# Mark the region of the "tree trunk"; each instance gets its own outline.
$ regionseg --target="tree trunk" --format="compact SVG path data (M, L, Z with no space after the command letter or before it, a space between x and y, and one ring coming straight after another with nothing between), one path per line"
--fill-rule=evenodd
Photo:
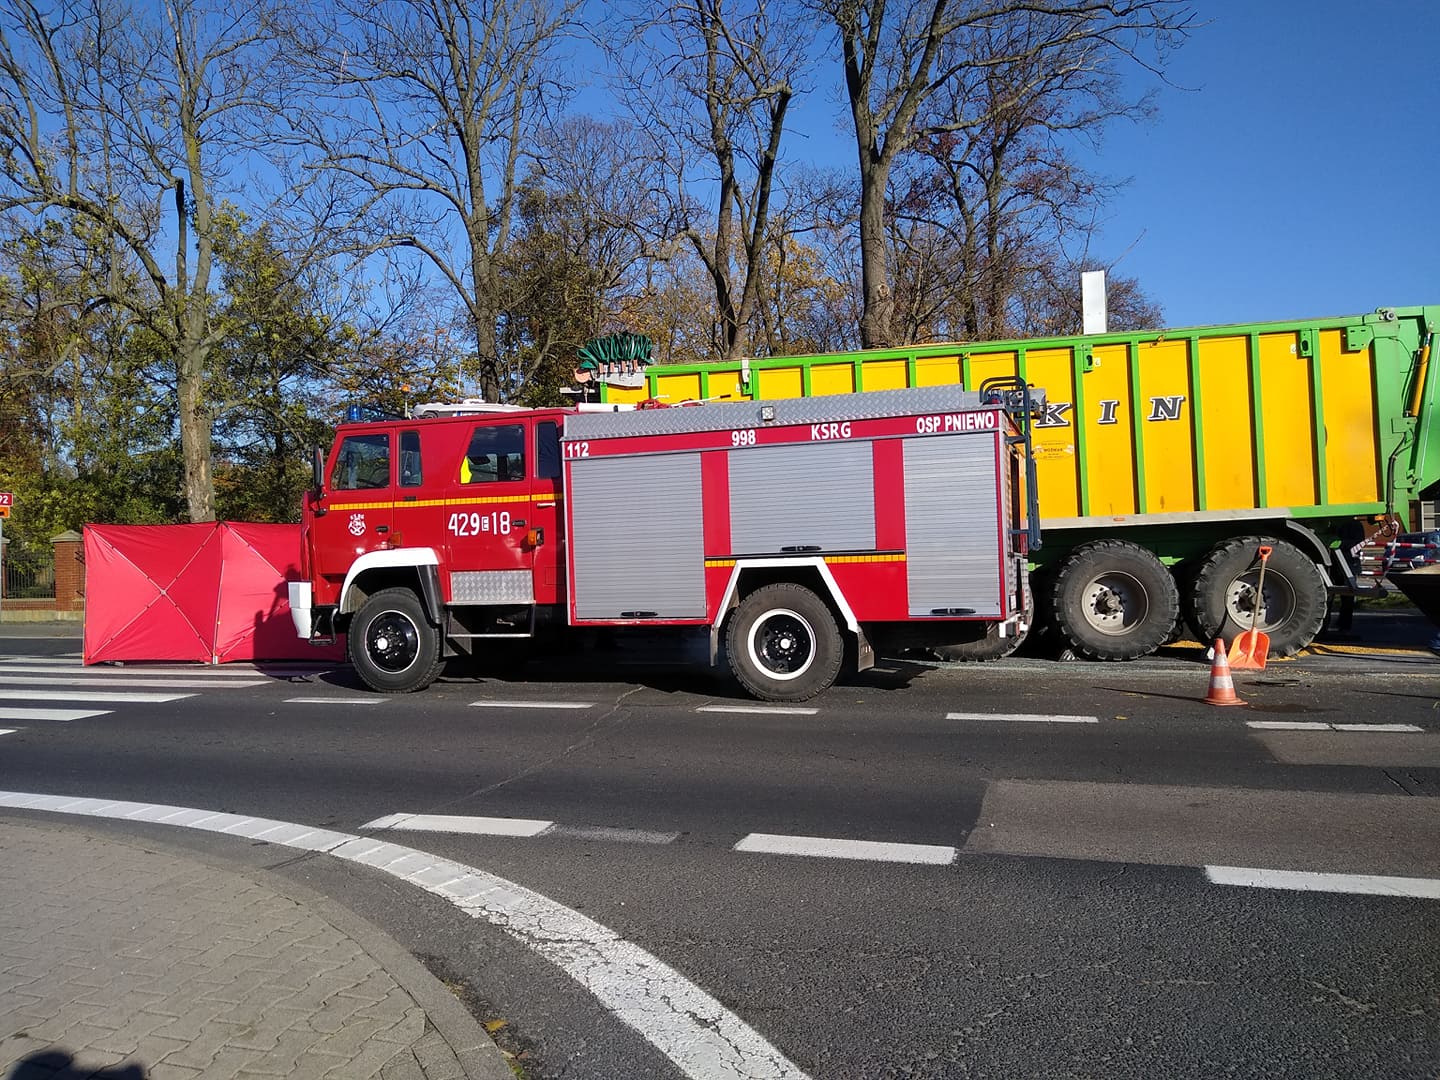
M198 342L181 342L177 349L177 385L185 493L191 522L213 522L215 518L209 410L204 391L205 347Z
M876 164L862 171L861 205L859 222L864 310L860 322L861 343L863 348L887 347L894 344L893 318L894 303L889 280L884 215L884 202L888 179L888 166Z

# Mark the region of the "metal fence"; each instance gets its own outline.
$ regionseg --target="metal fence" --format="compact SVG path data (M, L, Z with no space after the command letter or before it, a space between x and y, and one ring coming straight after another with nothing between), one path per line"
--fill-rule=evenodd
M0 596L7 600L52 600L56 597L55 582L54 548L50 543L34 545L7 538L3 546L3 575L0 579Z

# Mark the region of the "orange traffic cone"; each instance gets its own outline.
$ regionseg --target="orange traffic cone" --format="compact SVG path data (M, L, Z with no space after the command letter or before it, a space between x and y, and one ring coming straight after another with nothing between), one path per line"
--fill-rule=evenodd
M1242 706L1248 704L1237 697L1223 641L1217 638L1214 647L1214 654L1207 697L1204 699L1205 703L1220 706Z

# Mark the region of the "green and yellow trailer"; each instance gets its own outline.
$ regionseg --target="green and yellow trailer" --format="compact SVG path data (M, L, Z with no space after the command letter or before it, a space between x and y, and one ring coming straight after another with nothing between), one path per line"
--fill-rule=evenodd
M932 344L834 354L649 367L643 388L603 387L606 402L769 399L957 383L974 390L994 376L1018 376L1044 394L1033 437L1043 545L1031 555L1036 627L1059 636L1061 645L1092 659L1123 660L1146 655L1187 629L1200 640L1227 639L1254 626L1269 635L1272 655L1290 655L1310 644L1324 624L1329 598L1375 590L1357 580L1356 544L1377 531L1408 526L1416 504L1440 478L1440 427L1436 415L1440 359L1429 360L1440 306L1384 308L1357 316L976 343ZM1020 643L1013 637L958 645L949 655L977 659L1004 655ZM1261 546L1271 548L1261 596L1256 593Z

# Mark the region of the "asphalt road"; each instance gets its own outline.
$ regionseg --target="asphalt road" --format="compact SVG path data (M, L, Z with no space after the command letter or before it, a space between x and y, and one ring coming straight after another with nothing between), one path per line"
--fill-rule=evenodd
M349 673L269 668L253 679L198 670L168 676L133 666L76 672L74 638L0 639L0 706L96 711L86 718L0 720L0 789L204 808L377 836L501 876L603 925L711 995L809 1077L1434 1077L1440 1069L1440 898L1440 661L1423 652L1340 648L1235 678L1247 709L1204 705L1209 670L1196 649L1126 666L1018 661L973 668L893 664L811 702L814 712L759 712L726 684L678 667L623 667L614 655L535 663L504 678L449 678L422 695L379 699L360 690ZM158 826L98 824L253 860L331 895L377 923L456 986L537 1078L681 1077L670 1056L524 939L397 879L324 856ZM63 700L75 692L161 692L168 677L220 684L167 689L190 696L167 702ZM389 817L420 814L467 818L478 833L375 827ZM1228 884L1226 867L1300 874L1249 876L1264 887Z

